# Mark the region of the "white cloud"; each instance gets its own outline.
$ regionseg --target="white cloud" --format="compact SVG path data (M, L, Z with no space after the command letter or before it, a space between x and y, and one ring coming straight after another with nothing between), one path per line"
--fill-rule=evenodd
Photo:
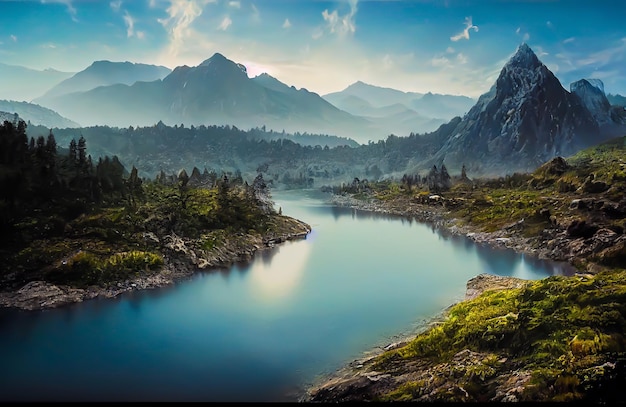
M575 37L570 37L568 38L564 40L563 39L563 44L571 43L571 42L575 41Z
M626 38L622 38L619 44L615 46L598 51L591 54L586 58L582 58L578 60L578 65L581 66L590 65L603 66L616 61L623 61L626 57Z
M516 32L517 36L522 35L522 40L523 42L527 42L530 38L530 36L528 32L525 32L523 35L522 32L521 27L518 27L515 32Z
M169 44L168 48L169 57L176 57L179 53L187 40L194 36L191 26L196 19L202 14L204 6L210 3L214 3L218 0L171 0L170 6L167 8L168 18L158 20L169 33Z
M121 8L122 2L121 0L115 0L117 1L112 1L109 3L112 10L116 12L119 12Z
M455 51L455 49L451 47L447 47L446 52L449 53L454 53Z
M13 35L10 35L10 37L13 42L17 42L18 39L17 36Z
M433 67L442 68L446 68L451 66L450 61L447 57L441 56L436 57L432 58L430 62Z
M326 23L326 28L330 33L342 36L348 34L353 34L356 30L355 18L358 8L358 0L348 0L350 11L341 17L336 9L330 12L326 8L322 13L323 18ZM323 34L318 31L313 36L313 38L319 38Z
M219 30L226 31L232 24L232 20L228 17L230 16L225 16L218 27Z
M458 53L456 57L457 62L460 64L465 64L468 62L468 58L463 54L462 53Z
M129 38L133 36L135 34L134 29L134 20L130 14L126 10L123 18L126 25L127 31L127 37Z
M241 7L241 2L239 1L229 1L228 5L232 7L240 9Z
M288 18L286 18L282 26L284 28L290 28L291 26L291 24Z
M477 32L479 30L478 26L473 25L472 21L472 17L470 16L465 18L465 24L466 26L464 30L458 34L451 37L449 38L453 41L458 41L462 39L466 39L469 40L470 38L469 31L472 29Z

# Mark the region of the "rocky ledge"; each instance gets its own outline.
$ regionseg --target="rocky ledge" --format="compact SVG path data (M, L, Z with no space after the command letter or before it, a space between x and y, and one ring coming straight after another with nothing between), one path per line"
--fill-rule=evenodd
M263 236L240 233L227 239L225 243L209 250L203 249L200 241L181 237L174 234L167 235L159 239L155 236L150 237L161 247L165 265L155 272L111 284L107 286L92 286L81 288L53 284L43 281L31 281L14 291L0 292L0 306L29 310L37 310L57 307L96 298L111 298L130 291L163 287L188 278L198 271L224 268L234 263L250 261L258 250L269 250L277 244L291 240L304 239L312 230L308 224L289 217L283 217L284 223L280 233L269 233Z

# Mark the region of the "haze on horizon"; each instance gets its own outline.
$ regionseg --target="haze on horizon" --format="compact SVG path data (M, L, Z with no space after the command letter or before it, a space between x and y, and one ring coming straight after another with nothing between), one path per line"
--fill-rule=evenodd
M0 62L39 70L52 69L68 72L79 72L98 60L123 61L161 65L171 69L183 65L196 66L217 52L247 67L250 78L265 72L289 85L307 89L321 95L342 90L356 81L413 92L429 92L478 97L491 87L504 64L523 41L527 43L568 90L570 83L582 78L597 78L603 81L607 93L626 94L626 71L622 68L626 58L626 33L623 28L623 15L614 1L460 0L302 0L147 0L143 1L35 0L0 0Z

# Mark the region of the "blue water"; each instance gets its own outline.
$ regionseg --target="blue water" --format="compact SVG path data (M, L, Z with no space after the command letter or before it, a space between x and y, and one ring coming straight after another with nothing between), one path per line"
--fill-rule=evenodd
M383 346L415 330L422 323L464 296L467 279L484 272L530 279L571 272L565 265L536 260L505 250L495 250L477 245L463 237L447 236L426 224L325 205L315 192L275 192L274 199L284 213L309 223L314 228L306 240L285 243L257 254L249 265L236 265L227 270L199 273L189 280L165 288L132 293L113 299L92 300L58 309L31 312L0 309L0 401L296 401L306 386L377 346Z

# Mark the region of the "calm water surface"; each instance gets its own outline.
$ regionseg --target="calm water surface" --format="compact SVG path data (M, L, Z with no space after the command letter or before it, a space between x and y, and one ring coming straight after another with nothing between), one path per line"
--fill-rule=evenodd
M324 205L317 192L274 192L274 200L284 213L309 223L314 228L306 240L285 243L257 255L250 264L234 266L227 270L201 273L172 287L135 293L108 300L93 300L59 309L29 312L0 309L0 401L295 401L309 384L377 346L383 346L411 332L452 303L463 298L467 280L481 272L531 279L571 272L565 265L535 260L508 251L488 249L461 237L446 236L425 224Z

